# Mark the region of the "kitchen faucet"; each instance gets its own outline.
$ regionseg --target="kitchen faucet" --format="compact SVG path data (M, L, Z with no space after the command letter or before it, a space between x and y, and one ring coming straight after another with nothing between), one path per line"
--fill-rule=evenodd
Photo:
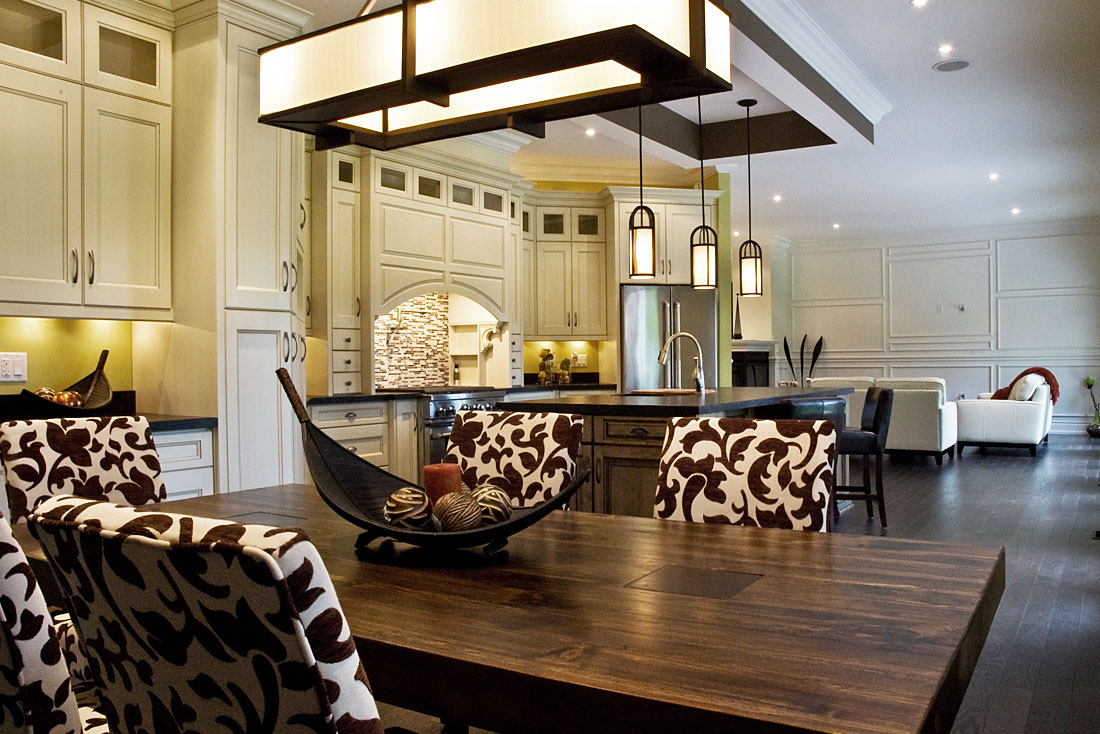
M703 369L701 365L701 358L702 354L701 347L695 336L688 332L684 331L680 331L670 335L665 342L659 353L658 362L662 365L667 365L669 347L677 337L688 337L695 345L697 349L697 354L692 376L696 393L701 393L705 392L705 379Z

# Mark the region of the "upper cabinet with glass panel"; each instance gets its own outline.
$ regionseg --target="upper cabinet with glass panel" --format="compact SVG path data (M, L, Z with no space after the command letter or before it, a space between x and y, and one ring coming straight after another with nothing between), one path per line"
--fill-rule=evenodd
M81 79L80 4L75 0L0 0L0 61L28 69L77 81Z
M86 84L166 104L171 103L171 72L172 36L170 32L90 5L84 5L84 80Z

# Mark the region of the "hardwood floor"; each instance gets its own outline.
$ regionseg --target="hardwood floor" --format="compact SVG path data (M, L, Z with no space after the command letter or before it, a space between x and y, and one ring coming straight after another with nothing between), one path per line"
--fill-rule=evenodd
M953 729L957 733L1057 732L1070 734L1100 731L1100 541L1092 537L1100 527L1100 443L1082 435L1054 435L1033 459L1026 450L988 449L983 454L970 447L964 456L937 467L933 458L892 456L886 461L884 483L890 523L888 536L1006 546L1006 590ZM383 705L383 722L390 726L404 726L425 734L441 732L438 720ZM867 521L863 502L843 511L836 532L874 534L883 532L876 521Z

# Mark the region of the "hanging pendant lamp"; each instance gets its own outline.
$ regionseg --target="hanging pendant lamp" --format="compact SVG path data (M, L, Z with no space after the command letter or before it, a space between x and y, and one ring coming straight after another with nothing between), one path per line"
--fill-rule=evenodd
M752 239L751 209L752 205L751 182L751 145L750 108L758 103L755 99L743 99L738 101L738 105L743 106L746 110L746 146L747 150L746 159L748 191L748 238L741 244L739 252L739 296L750 297L758 297L763 295L762 280L762 251L760 245Z
M634 279L650 279L655 277L656 253L655 226L655 218L652 210L644 205L644 196L642 154L642 113L640 105L638 111L639 155L639 205L631 213L628 224L629 236L629 278Z
M697 97L698 128L699 136L700 192L702 224L693 230L690 237L690 245L692 286L697 289L716 289L717 232L711 227L706 225L706 212L704 179L702 122L701 115L701 97Z

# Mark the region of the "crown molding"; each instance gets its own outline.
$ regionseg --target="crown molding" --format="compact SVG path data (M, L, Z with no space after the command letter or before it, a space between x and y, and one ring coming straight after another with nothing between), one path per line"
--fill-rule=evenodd
M175 13L176 26L180 27L216 15L221 15L284 39L299 35L312 29L313 15L309 12L278 0L198 0L189 4L171 3L178 6Z
M503 129L466 136L469 141L495 151L510 154L514 154L532 142L532 138L528 135L509 129Z
M859 237L845 240L812 240L792 242L794 249L801 251L838 249L883 249L945 245L951 247L961 244L978 242L989 243L992 249L996 241L1073 235L1100 235L1100 218L1080 218L1075 219L1029 222L984 226L970 226L951 229L932 229L896 235Z
M545 181L562 181L592 183L620 183L637 181L638 175L637 165L625 164L598 164L527 163L515 167L515 172L530 180ZM697 181L698 170L684 169L671 165L658 169L653 166L651 161L646 163L644 180L647 191L651 184L658 186L678 187L691 186Z
M892 105L862 73L795 0L740 0L743 4L799 55L858 110L871 123L877 125L884 116L893 109Z
M86 0L86 4L97 6L140 21L168 30L174 30L176 23L171 9L164 7L162 2L143 2L139 0Z

